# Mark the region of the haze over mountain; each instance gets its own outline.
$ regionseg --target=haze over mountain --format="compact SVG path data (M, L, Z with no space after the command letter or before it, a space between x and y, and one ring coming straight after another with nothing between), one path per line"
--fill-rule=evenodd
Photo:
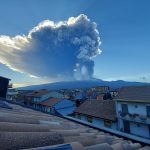
M33 90L46 89L50 90L57 89L66 89L83 88L88 88L96 86L109 86L113 88L119 88L125 86L150 86L150 83L134 82L130 82L121 80L113 81L106 81L99 79L93 79L89 80L85 80L73 81L69 81L59 82L51 83L36 85L29 86L23 87L18 88L18 89L25 90Z

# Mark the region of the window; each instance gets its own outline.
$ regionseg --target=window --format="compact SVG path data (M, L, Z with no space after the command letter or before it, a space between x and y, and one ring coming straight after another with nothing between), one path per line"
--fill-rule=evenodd
M111 128L111 123L113 123L109 120L104 120L104 126L110 128Z
M126 104L121 104L122 110L123 113L127 114L128 112L128 105Z
M93 122L93 118L91 116L87 116L87 121L91 123Z
M76 118L81 119L81 118L80 114L76 113L75 116Z
M150 106L146 106L147 116L150 117Z

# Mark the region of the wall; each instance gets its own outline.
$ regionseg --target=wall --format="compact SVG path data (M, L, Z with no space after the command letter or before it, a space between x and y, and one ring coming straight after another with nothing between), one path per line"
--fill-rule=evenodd
M42 106L42 111L49 112L51 112L52 111L50 107L48 106Z
M115 130L117 129L117 122L112 122L112 124L111 128Z
M93 120L93 124L96 125L105 127L104 120L105 119L95 118ZM117 123L116 122L112 122L111 125L110 129L111 128L116 130L116 127ZM108 127L107 126L107 128L108 128Z
M93 124L100 126L104 126L104 121L102 119L94 118L93 120Z
M46 94L41 96L40 102L41 102L51 97L50 93L48 93Z
M117 130L123 131L124 126L123 125L123 120L119 118L118 119L118 123L117 121L118 125L117 126Z
M104 119L96 118L93 117L93 120L92 124L97 126L100 127L105 127L104 123ZM88 122L87 117L86 115L81 114L80 117L81 120ZM116 129L116 127L117 123L112 122L111 127L112 129ZM107 126L107 128L108 128L108 127Z
M81 120L88 122L87 121L87 117L85 115L81 115Z
M144 137L149 138L150 138L149 131L149 130L148 126L140 124L140 126L138 126L138 125L134 123L130 123L130 127L131 133L132 134Z
M122 111L121 106L121 104L128 104L128 112L132 114L138 114L143 115L147 115L146 109L146 105L149 105L145 103L133 103L121 102L117 102L116 105L117 109L115 110L119 110L116 112Z
M50 97L57 98L59 99L64 98L64 95L58 92L54 92L56 91L48 93L49 98Z
M122 111L121 104L127 104L128 106L128 112L131 114L137 114L147 116L146 107L149 104L145 103L140 103L132 102L134 103L120 102L116 102L116 107L118 122L118 130L123 131L121 130L125 127L123 125L123 121L118 112L121 111ZM144 137L148 138L150 137L149 133L149 129L147 124L146 123L144 124L141 120L141 124L139 121L139 123L130 121L130 133L135 135Z

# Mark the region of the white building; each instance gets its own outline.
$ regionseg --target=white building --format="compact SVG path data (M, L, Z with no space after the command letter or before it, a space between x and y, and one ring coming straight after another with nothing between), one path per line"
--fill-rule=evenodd
M85 102L78 107L75 111L75 117L82 120L86 122L88 122L99 127L104 127L109 128L116 129L116 117L115 102L111 100L86 100Z
M25 101L30 104L39 103L51 97L50 94L51 93L47 90L45 89L41 89L43 90L34 91L26 95Z
M142 137L146 138L150 138L150 87L148 86L141 86L137 87L125 87L119 90L118 94L115 99L116 103L116 112L118 120L118 130L131 134Z

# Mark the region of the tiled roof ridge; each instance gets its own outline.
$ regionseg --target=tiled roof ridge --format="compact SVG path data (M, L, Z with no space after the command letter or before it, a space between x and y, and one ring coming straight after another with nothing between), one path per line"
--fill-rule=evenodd
M73 150L92 150L96 149L115 150L123 150L127 149L134 150L138 150L143 147L138 143L133 143L132 141L126 140L117 136L106 133L100 130L96 130L87 126L82 125L78 123L59 117L37 111L13 104L8 104L13 108L12 110L4 109L0 109L0 116L0 150L13 149L13 150L24 149L37 150L46 148L50 149L65 148L70 148ZM149 148L148 146L144 148Z

